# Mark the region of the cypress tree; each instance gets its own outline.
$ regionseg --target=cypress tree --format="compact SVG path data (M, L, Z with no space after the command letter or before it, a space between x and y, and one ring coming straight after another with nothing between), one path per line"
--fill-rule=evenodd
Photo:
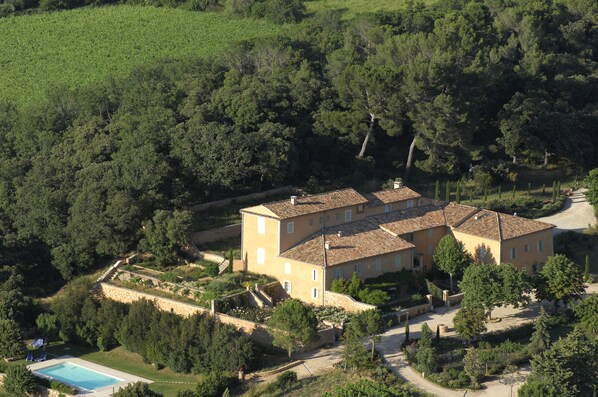
M440 339L440 329L438 324L437 323L436 334L436 338L437 344Z
M531 337L529 345L530 353L535 354L540 353L548 348L550 344L550 337L548 319L548 315L542 306L541 306L539 315L534 324L534 331Z
M502 186L499 186L498 189L498 197L500 201L502 198Z
M546 192L546 186L544 183L542 186L542 195L545 196Z
M445 193L445 200L446 202L450 202L450 181L448 181L446 182Z
M435 190L435 199L436 201L440 201L440 184L439 180L436 181Z
M513 185L512 196L512 200L514 200L516 195L516 185Z
M556 181L553 181L552 194L552 201L555 201L557 196L557 190L556 190L557 188Z
M556 197L560 197L561 195L561 184L559 180L557 183L557 186Z
M460 181L457 182L456 195L456 200L455 200L457 204L460 204L461 198L461 188Z
M405 324L405 329L404 333L405 335L405 342L406 346L408 344L410 339L409 338L409 321L407 317Z
M527 190L527 194L530 195L531 195L531 182L528 182Z
M432 334L431 330L427 324L428 323L424 323L421 328L421 332L420 339L418 343L418 348L420 349L424 347L432 347Z
M589 279L590 268L590 264L589 255L586 255L585 260L584 278L587 280L588 279Z
M227 272L230 273L234 272L233 271L233 266L234 260L233 249L230 249L229 254L229 259L228 257L229 263L229 264L227 268Z
M487 203L488 193L488 189L487 186L484 190L483 203L485 204Z

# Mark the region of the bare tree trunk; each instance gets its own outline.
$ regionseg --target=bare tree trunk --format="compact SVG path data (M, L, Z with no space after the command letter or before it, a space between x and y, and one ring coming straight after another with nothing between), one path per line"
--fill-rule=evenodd
M449 273L450 279L450 284L451 294L453 291L453 280L452 273Z
M365 153L366 148L370 138L373 132L376 116L372 113L370 113L370 120L368 130L366 134L365 138L362 144L361 150L357 156L358 159L362 159Z
M547 150L545 148L544 159L544 160L542 168L544 169L546 168L548 164L548 160L549 154Z
M512 163L515 164L517 163L517 158L514 154L512 157Z
M416 136L414 135L412 142L410 145L409 150L408 157L405 170L405 182L407 182L411 168L413 159L413 155L416 143Z

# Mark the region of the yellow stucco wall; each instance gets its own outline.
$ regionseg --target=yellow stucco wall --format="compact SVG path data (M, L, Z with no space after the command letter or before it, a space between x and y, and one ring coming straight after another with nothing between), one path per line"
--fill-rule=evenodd
M415 251L416 254L420 254L421 259L422 271L425 272L431 270L433 261L433 253L440 240L446 233L446 226L438 226L440 227L433 228L412 233L413 237L412 243L416 246Z
M554 255L553 244L552 229L548 229L543 231L512 239L506 240L502 242L502 263L511 263L515 265L520 269L532 273L534 264L540 265L545 263L548 257ZM511 258L511 249L516 247L516 252L515 259ZM539 240L543 241L543 249L539 252L538 245ZM525 250L526 243L528 246L528 251ZM539 272L540 267L536 268Z
M242 230L242 259L246 261L247 266L247 270L251 272L269 274L266 268L267 264L279 254L279 234L280 222L275 219L244 213L242 216L243 225ZM260 217L264 219L265 225L265 234L258 233L258 220ZM263 249L265 254L264 257L264 264L258 264L257 257L258 249Z
M357 270L357 264L361 264L362 273L358 273L361 279L371 278L376 277L384 273L394 272L405 269L413 270L413 249L408 249L396 253L388 254L356 261L348 262L343 264L331 266L327 268L326 288L329 289L333 280L339 276L346 279L350 279ZM400 266L397 266L395 261L398 254L401 257ZM379 258L380 267L375 266Z
M465 248L472 256L476 260L486 263L501 263L501 246L499 241L484 238L463 233L453 230L452 233L455 238L463 243ZM487 252L482 259L479 254L479 250L483 246Z
M392 212L400 210L408 209L407 205L409 201L413 201L413 208L418 206L423 205L424 199L420 198L418 199L412 199L399 201L390 203ZM386 212L385 205L377 205L379 206L366 207L366 216L370 216L383 214Z

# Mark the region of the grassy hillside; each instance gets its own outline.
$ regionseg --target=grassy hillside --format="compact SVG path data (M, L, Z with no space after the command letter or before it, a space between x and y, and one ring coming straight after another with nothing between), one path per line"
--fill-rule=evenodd
M135 65L142 64L156 58L185 56L193 54L209 56L217 53L230 42L271 35L278 31L278 26L260 21L245 19L233 19L219 14L192 12L179 9L125 6L110 6L0 19L0 98L14 100L22 104L29 103L52 86L65 84L71 87L103 80L108 76L123 76Z
M345 11L344 17L350 18L359 13L381 11L389 11L398 10L404 8L407 1L405 0L315 0L306 2L309 11L315 12L330 9L340 9ZM436 0L423 0L427 4L433 3Z

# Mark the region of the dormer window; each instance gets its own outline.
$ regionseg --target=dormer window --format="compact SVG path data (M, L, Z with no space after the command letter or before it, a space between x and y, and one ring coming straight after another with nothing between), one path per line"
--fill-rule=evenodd
M385 207L385 213L388 213L392 211L392 204L386 204Z

